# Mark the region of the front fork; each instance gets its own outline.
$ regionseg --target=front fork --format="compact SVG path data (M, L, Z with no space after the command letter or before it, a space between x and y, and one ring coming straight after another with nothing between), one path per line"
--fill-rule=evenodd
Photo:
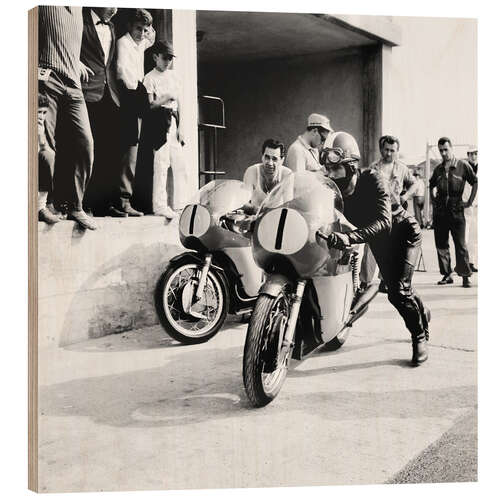
M297 283L297 287L295 293L290 295L292 303L286 328L280 353L280 362L286 356L289 350L293 348L294 342L294 335L298 316L305 287L306 281L300 279Z
M207 276L211 265L212 259L212 255L208 253L205 257L205 261L199 277L197 286L195 296L197 300L200 300L203 294L205 288Z

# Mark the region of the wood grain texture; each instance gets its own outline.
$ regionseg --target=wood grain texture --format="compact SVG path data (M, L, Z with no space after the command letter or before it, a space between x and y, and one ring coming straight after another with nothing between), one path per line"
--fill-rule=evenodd
M28 205L28 248L29 287L28 324L28 385L28 488L34 491L38 491L38 228L37 206L38 178L37 123L38 91L37 71L38 63L38 7L29 10L28 29L29 37L28 52L29 103L28 110Z

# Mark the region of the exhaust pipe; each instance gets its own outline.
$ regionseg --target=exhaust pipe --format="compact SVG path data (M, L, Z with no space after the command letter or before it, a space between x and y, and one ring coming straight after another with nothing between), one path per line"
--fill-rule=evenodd
M350 313L351 317L347 322L351 324L364 314L366 311L360 312L374 299L378 292L378 284L374 283L369 286L357 297L357 301L354 303Z
M371 284L363 293L359 295L356 302L351 310L348 320L344 328L340 331L338 335L325 345L326 350L333 351L339 349L345 342L350 332L350 327L352 327L355 322L367 312L369 303L374 299L378 292L378 284Z

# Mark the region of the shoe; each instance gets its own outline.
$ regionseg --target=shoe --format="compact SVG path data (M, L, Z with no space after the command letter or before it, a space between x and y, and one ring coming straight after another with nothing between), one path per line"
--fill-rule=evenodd
M471 263L470 264L470 269L473 273L477 273L478 271L477 267L475 267L475 265Z
M59 210L58 210L55 208L53 203L47 203L47 208L50 212L61 220L62 220L66 219L66 215L64 214Z
M123 218L128 217L128 213L127 213L124 211L120 210L113 206L110 206L106 213L106 215L113 217L119 217Z
M45 208L40 209L38 213L38 220L45 223L53 225L61 220L58 216L54 215L47 207L43 207Z
M453 279L450 274L449 275L445 275L441 280L437 282L438 285L442 285L449 284L453 283Z
M379 292L382 293L388 293L387 287L384 281L382 280L381 279L379 286Z
M145 215L141 212L135 209L129 204L121 207L120 210L121 211L127 214L129 215L127 216L137 217Z
M68 220L72 220L78 222L83 229L96 230L97 226L91 217L90 217L82 210L77 211L73 209L68 215Z
M153 215L158 216L162 216L168 219L172 219L176 217L177 213L169 207L167 205L167 207L157 211L153 213Z
M470 288L471 286L470 278L468 277L463 277L463 285L461 285L465 288Z
M425 339L412 339L412 358L411 362L414 366L418 366L428 359L427 343Z

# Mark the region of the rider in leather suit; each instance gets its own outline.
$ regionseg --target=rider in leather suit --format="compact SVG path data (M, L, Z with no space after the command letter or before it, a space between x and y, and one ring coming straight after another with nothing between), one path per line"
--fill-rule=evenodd
M347 233L332 233L329 238L329 247L343 249L353 244L368 243L373 253L387 287L389 300L403 318L412 339L412 363L417 366L427 360L428 323L430 319L430 313L412 287L412 277L420 250L422 237L419 225L399 204L391 206L389 190L386 182L376 170L370 169L359 172L358 165L360 154L356 141L351 135L344 132L339 132L335 135L331 149L327 148L322 151L321 160L331 178L336 182L344 198L344 216L358 228Z

